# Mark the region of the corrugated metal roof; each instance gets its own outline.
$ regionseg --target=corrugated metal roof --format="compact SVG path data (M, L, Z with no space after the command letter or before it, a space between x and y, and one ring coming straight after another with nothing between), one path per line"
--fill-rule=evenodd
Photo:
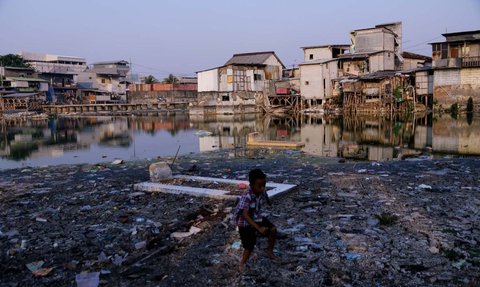
M398 71L403 74L407 74L417 72L425 71L429 71L433 70L433 67L429 66L424 66L426 67L420 67L406 70Z
M324 45L320 45L306 46L300 48L303 49L307 49L322 48L326 48L330 47L335 48L350 48L350 44L328 44Z
M29 97L37 95L39 93L15 93L11 94L7 94L2 96L4 98L21 97Z
M315 60L304 62L299 64L299 66L304 65L309 65L324 64L329 62L336 61L339 59L337 58L333 58L331 59L321 59Z
M244 65L263 65L268 58L273 55L280 63L283 67L285 67L275 53L276 52L270 51L266 51L264 52L257 52L247 53L235 54L224 64L227 65L237 64Z
M209 68L211 69L206 69L198 71L196 71L197 74L200 73L214 70L224 67L222 66L218 66L220 67Z
M335 81L344 82L355 82L360 80L367 81L376 81L397 76L403 76L402 72L390 70L385 70L387 71L378 71L364 75L358 76L346 76L335 79Z
M419 54L409 52L405 51L401 53L401 54L403 58L414 59L427 60L425 61L430 60L431 62L432 58L431 57Z
M338 55L338 58L345 59L346 59L365 58L371 55L384 52L390 52L394 53L391 51L382 50L380 51L376 51L361 53L350 53L346 54Z
M118 60L116 61L104 61L92 63L92 65L99 65L116 64L129 64L129 62L124 60Z
M7 76L6 81L21 81L38 82L47 82L47 81L42 79L36 78L19 77L8 77Z
M441 34L445 37L452 36L466 35L470 35L479 34L480 32L480 30L473 30L469 31L465 31L455 32Z
M27 67L16 67L6 66L3 68L10 70L24 70L33 71L36 69L29 67L31 68Z
M400 73L397 71L385 70L387 71L378 71L368 74L357 77L362 80L379 80L395 76Z

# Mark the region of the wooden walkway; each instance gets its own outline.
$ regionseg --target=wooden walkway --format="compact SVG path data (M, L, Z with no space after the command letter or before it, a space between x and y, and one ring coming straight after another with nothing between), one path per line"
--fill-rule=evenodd
M45 113L50 114L79 113L135 113L140 112L163 111L181 109L187 109L188 104L183 102L181 103L174 103L149 104L78 104L56 105L44 105L42 108Z

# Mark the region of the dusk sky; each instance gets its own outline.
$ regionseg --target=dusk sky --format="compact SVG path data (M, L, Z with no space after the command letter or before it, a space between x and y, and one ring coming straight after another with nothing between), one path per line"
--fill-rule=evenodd
M354 29L370 27L381 23L403 21L403 50L427 55L431 55L431 47L426 43L444 40L440 33L480 29L480 0L435 1L429 0L386 1L382 0L360 1L356 0L326 1L246 0L242 1L200 0L181 1L167 0L158 1L86 0L0 0L0 54L14 53L25 51L86 57L88 63L104 60L115 60L124 59L133 63L134 73L153 74L160 79L169 73L180 75L194 75L196 71L222 65L233 53L274 50L286 66L301 63L303 56L300 47L308 45L350 43L349 32Z

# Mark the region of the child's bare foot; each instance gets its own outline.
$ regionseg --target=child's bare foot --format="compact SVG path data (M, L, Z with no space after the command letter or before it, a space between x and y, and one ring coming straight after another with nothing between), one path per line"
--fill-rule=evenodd
M243 273L245 270L246 264L240 264L239 267L239 273Z
M276 263L280 263L281 262L281 258L275 255L273 251L268 251L266 252L268 257L274 262Z
M256 253L252 253L251 258L254 264L257 262L258 257Z

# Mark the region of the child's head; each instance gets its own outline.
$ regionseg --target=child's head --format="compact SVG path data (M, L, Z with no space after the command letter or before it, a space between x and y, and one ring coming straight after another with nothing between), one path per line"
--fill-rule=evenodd
M249 180L250 186L253 192L257 194L259 194L265 191L266 181L266 175L259 169L254 169L249 172Z

